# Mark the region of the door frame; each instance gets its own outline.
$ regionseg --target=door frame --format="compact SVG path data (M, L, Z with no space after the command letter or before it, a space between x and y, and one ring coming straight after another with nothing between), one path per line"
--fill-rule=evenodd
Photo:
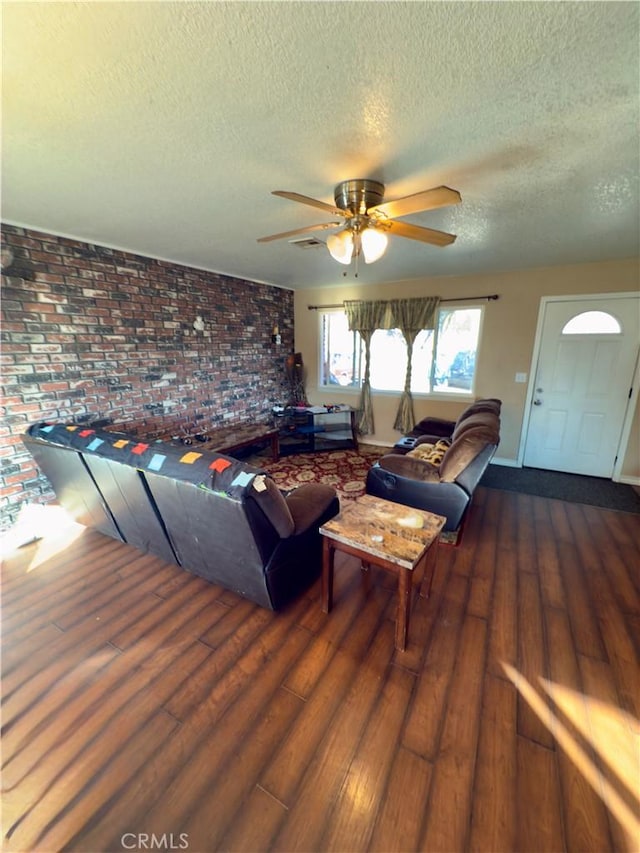
M611 302L619 299L638 298L637 291L587 294L556 296L543 296L540 300L534 344L530 366L524 413L517 460L517 467L523 467L523 462L531 415L533 398L535 391L536 378L541 347L544 320L547 303L562 302L596 301ZM622 478L621 472L627 449L640 389L640 358L637 358L634 370L631 393L627 402L621 435L617 450L617 456L612 475L612 481L640 484L640 480L635 477Z

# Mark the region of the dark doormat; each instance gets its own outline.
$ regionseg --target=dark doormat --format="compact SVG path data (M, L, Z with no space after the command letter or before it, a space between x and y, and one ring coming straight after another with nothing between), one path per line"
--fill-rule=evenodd
M505 490L602 507L627 512L640 513L640 496L630 485L613 482L607 479L532 468L515 468L491 464L487 469L479 484L489 488Z

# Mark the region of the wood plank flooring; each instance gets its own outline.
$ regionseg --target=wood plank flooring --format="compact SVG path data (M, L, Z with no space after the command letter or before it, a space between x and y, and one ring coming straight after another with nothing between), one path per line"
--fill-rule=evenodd
M73 524L8 555L2 575L3 656L2 757L4 851L106 851L156 849L203 851L632 851L640 850L639 777L640 517L489 489L479 489L461 546L441 548L431 598L414 597L407 651L394 650L394 578L377 570L367 593L354 558L337 555L333 613L321 613L319 582L284 612L273 614L158 559Z

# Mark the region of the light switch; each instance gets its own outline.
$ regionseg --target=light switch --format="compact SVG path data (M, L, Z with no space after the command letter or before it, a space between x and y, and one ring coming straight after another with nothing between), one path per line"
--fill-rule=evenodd
M526 373L519 372L515 374L515 382L518 383L526 383L527 381L527 373Z

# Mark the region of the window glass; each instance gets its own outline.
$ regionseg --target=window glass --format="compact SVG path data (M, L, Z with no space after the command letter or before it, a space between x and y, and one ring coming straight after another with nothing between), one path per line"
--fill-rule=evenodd
M413 393L438 393L473 394L476 354L478 348L483 308L479 307L439 308L435 330L424 330L417 335L413 346L411 388ZM360 387L363 367L363 346L359 335L348 330L347 317L342 311L323 313L321 320L321 385ZM402 392L405 382L407 350L404 336L399 329L375 330L371 343L370 377L372 390Z
M361 383L360 371L361 359L361 342L359 334L348 329L348 322L346 314L341 311L325 312L321 317L321 374L320 379L321 385L328 385L350 387L359 387Z
M577 315L567 322L562 331L563 335L582 334L621 334L621 326L617 319L607 312L597 311L587 311Z
M452 393L472 393L475 377L476 354L479 342L482 314L482 307L466 308L445 308L440 309L435 350L434 391Z
M406 371L407 349L403 334L398 328L388 330L376 330L373 334L371 344L371 358L370 362L371 372L370 381L372 389L391 391L403 390L404 384L404 379Z

